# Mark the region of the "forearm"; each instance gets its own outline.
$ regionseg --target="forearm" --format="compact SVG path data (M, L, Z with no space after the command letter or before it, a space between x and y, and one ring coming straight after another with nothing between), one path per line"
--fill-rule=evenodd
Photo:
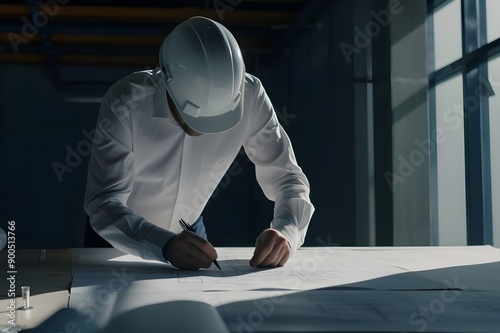
M308 199L294 198L296 199L289 199L275 202L274 217L271 223L271 227L281 232L287 239L290 245L292 254L303 244L307 232L308 226L314 211L314 207Z
M128 207L118 200L110 200L100 205L94 210L89 210L90 224L96 231L114 247L126 253L132 254L148 260L156 260L165 262L162 250L166 243L176 234L161 228L149 222L141 216L134 214Z
M274 136L279 139L274 140L264 147L256 145L248 144L246 148L247 153L256 166L256 177L267 198L275 202L273 221L271 223L271 227L281 232L287 239L290 245L292 253L303 244L309 223L314 212L314 207L309 199L310 186L307 178L297 163L294 154L291 144L288 137L279 125L275 130L277 134Z

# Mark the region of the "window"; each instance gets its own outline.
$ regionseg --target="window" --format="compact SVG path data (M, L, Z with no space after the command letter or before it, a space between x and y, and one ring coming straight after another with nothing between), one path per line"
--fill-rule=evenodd
M461 9L459 0L453 0L445 4L434 12L434 42L435 68L438 69L460 58L462 54L461 29L460 25Z
M429 63L430 132L434 133L435 152L431 157L431 179L434 196L437 200L437 212L433 214L433 229L439 236L434 237L439 245L484 244L494 244L500 247L500 207L491 203L500 201L500 21L495 16L500 10L500 0L428 0L428 45L430 57Z
M500 1L496 0L486 0L485 4L486 20L486 28L487 44L499 38L500 36L500 21L498 18L498 13L500 13Z
M435 90L436 98L436 126L434 142L436 142L437 164L438 214L438 230L447 232L439 232L438 239L438 245L467 245L466 228L466 204L465 181L464 124L463 91L462 75L457 75L437 85Z

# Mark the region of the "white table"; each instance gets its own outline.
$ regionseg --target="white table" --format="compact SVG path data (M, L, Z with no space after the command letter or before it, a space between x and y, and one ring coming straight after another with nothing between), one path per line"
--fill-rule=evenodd
M214 266L207 270L182 271L161 263L143 260L112 249L97 249L49 250L44 263L36 262L36 251L25 264L26 273L39 273L37 280L28 281L32 286L34 308L18 315L18 324L25 328L34 327L66 304L68 295L68 276L72 276L69 306L82 312L76 316L84 323L90 323L101 331L106 328L119 332L162 329L191 331L245 332L500 332L500 250L489 246L468 247L410 247L336 248L324 247L300 249L284 268L257 269L247 266L253 248L218 248L221 272ZM8 298L0 301L2 308Z

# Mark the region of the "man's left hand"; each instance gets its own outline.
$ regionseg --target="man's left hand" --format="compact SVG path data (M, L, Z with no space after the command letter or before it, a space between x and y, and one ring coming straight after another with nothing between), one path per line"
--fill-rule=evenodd
M287 240L278 230L270 228L263 231L257 238L254 254L250 261L250 266L254 267L283 266L288 261L291 251Z

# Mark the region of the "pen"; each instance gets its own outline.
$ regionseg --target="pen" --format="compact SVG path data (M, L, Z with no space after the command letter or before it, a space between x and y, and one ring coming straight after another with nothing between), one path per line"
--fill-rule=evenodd
M184 230L191 231L195 233L196 233L192 226L188 223L186 223L182 218L181 220L180 218L179 223L183 229ZM212 262L221 270L221 268L216 259Z

